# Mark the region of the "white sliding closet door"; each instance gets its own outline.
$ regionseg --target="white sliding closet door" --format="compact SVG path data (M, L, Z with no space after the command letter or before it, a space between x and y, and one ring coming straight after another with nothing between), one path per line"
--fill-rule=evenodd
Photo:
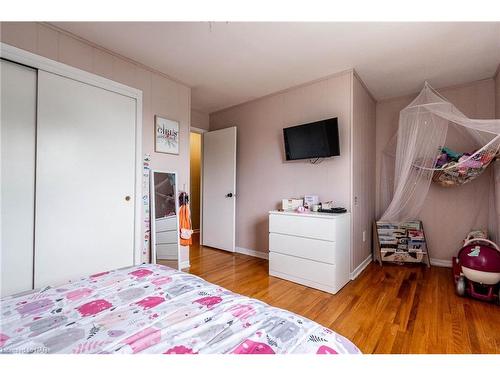
M134 264L134 207L136 103L135 99L50 73L38 71L38 113L35 236L35 287L58 284L86 275Z
M0 272L1 296L8 295L32 289L33 285L33 243L34 221L35 177L36 102L36 85L37 75L36 70L17 64L1 60L0 65L1 99L1 211L1 231Z

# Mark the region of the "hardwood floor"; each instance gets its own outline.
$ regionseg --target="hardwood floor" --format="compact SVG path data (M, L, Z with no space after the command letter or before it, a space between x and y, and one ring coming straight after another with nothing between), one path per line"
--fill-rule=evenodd
M418 266L379 266L373 263L355 280L351 282L338 293L333 295L274 277L269 277L267 260L195 245L191 247L189 272L237 293L261 300L272 305L304 316L332 329L348 338L365 353L500 353L500 307L474 300L455 296L451 269L436 267L429 269Z

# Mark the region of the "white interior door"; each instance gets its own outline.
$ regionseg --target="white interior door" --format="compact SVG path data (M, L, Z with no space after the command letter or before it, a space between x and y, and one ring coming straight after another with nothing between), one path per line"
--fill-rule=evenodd
M28 290L33 288L33 247L34 225L35 173L35 160L37 75L36 70L17 64L0 60L1 101L1 191L1 243L0 260L1 268L1 296L8 295Z
M203 133L203 171L202 186L203 192L202 213L203 217L202 228L202 245L235 252L235 221L236 199L236 126L224 129Z
M59 284L83 276L111 269L132 265L134 261L134 208L136 101L132 98L74 80L43 71L38 72L38 111L35 232L35 287Z

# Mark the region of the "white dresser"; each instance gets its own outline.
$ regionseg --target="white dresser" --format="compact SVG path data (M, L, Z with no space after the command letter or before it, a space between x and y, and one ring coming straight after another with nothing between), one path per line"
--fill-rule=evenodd
M315 213L302 213L275 211L269 211L269 275L281 278L335 294L350 280L350 256L351 250L350 237L350 213L337 214Z
M173 215L167 217L157 218L155 222L156 240L156 250L157 258L163 260L178 260L178 238L179 236L177 228L177 215Z

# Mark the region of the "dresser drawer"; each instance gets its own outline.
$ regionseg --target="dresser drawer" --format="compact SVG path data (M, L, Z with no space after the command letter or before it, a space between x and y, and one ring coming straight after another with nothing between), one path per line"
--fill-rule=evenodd
M276 233L269 233L269 251L308 259L327 263L331 264L335 264L334 258L335 260L336 243L334 242L280 234Z
M269 217L269 232L273 233L286 234L330 241L335 241L335 219L307 217L301 217L297 215L292 216L280 214L271 214Z
M158 259L171 260L177 260L178 258L178 248L177 244L164 244L160 245L156 245L156 249L157 257Z
M176 230L177 226L177 216L175 215L163 218L156 219L155 223L157 232L161 231Z
M156 243L159 244L168 244L173 243L177 244L178 238L178 232L175 230L172 231L156 232Z
M280 277L306 285L318 287L315 283L325 287L320 289L332 292L335 284L335 266L333 265L294 257L277 253L271 252L269 254L269 271L271 275Z

